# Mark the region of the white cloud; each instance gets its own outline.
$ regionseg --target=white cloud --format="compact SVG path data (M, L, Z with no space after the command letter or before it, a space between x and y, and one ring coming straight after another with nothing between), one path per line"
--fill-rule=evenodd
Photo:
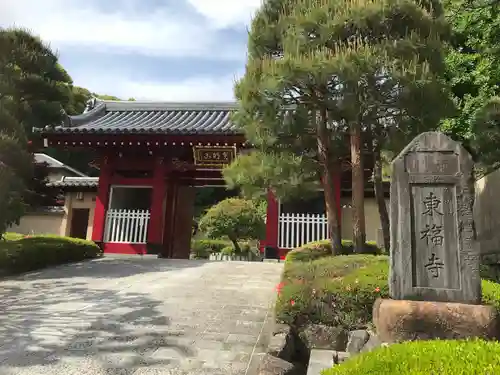
M236 25L247 25L249 24L254 13L260 6L263 0L187 0L198 12L204 16L217 28L224 28Z
M244 56L244 46L221 46L220 33L214 26L243 25L246 21L245 17L256 0L188 0L206 18L204 22L199 19L178 12L166 6L153 8L150 12L134 12L134 6L138 6L145 0L122 0L119 6L115 6L113 11L104 11L85 1L69 0L14 0L12 1L0 1L0 25L5 26L13 25L26 27L32 30L57 49L61 49L68 45L112 49L115 53L120 51L171 57L198 57L210 55L215 51L214 57L221 59L234 59L241 60ZM225 16L217 15L222 4L226 9Z
M83 86L94 92L117 96L123 99L127 99L133 97L138 100L164 101L177 102L209 102L230 101L234 100L233 89L235 80L241 75L227 75L219 77L205 76L192 76L184 80L164 82L160 81L136 81L132 77L108 75L91 75L83 74L84 82L80 82L80 75L75 76L75 84Z
M187 79L170 82L152 80L147 82L135 80L131 69L120 69L127 66L127 61L117 61L114 71L102 69L92 59L92 52L97 50L115 54L123 52L167 58L173 57L190 59L210 57L214 60L231 60L243 63L246 56L246 39L227 45L221 38L222 29L246 26L262 0L174 0L192 6L192 15L166 5L157 5L146 12L147 0L112 0L113 6L108 6L108 10L97 7L96 3L104 4L104 0L0 0L0 26L18 26L30 29L63 55L71 46L81 51L88 47L89 56L75 66L65 66L76 84L98 93L113 95L126 99L130 97L147 100L186 101L224 101L233 99L234 74L228 71L219 77L199 76L195 71Z

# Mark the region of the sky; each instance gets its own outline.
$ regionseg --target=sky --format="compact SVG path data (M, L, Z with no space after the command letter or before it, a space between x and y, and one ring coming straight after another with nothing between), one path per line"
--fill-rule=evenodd
M248 25L262 0L24 0L0 0L0 27L13 26L27 28L47 42L57 53L62 66L67 70L76 85L97 93L117 96L123 99L133 97L140 100L181 101L224 101L233 100L233 83L244 73Z

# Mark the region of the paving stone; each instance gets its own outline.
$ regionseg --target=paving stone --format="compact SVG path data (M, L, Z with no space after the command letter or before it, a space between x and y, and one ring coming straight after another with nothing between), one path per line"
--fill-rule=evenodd
M157 374L180 375L244 375L264 322L268 309L275 297L274 285L278 284L283 264L248 263L179 261L143 257L106 257L92 262L55 268L0 282L0 347L0 374L17 375L49 374L80 375L142 375Z

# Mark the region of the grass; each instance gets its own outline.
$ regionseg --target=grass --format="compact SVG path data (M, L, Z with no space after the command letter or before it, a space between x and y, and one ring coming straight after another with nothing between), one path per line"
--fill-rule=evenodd
M308 323L313 323L344 327L348 329L362 329L370 326L372 321L372 307L376 299L380 297L385 298L389 296L388 284L389 260L388 256L362 255L333 256L326 256L310 261L292 261L287 258L276 306L276 316L279 321L298 327ZM500 313L500 284L490 280L482 279L483 303L494 306Z
M419 341L393 345L356 356L344 363L322 372L322 375L363 375L367 374L380 375L388 374L407 375L489 375L500 374L500 344L496 342L489 342L480 340L457 341L453 340L436 340L432 341Z

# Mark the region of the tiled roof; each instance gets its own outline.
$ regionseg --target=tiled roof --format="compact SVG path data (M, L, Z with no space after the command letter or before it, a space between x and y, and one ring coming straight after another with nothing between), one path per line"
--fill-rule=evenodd
M99 177L63 177L61 180L48 183L49 186L63 188L97 188Z
M83 173L75 169L44 153L35 153L34 155L35 163L45 163L47 164L49 168L59 168L68 170L77 175L78 176L85 177L87 176Z
M241 134L231 121L231 113L236 109L236 103L166 103L122 101L103 101L97 100L87 112L81 115L69 117L64 125L53 129L59 133L89 133L93 134L118 133L135 134L139 133L168 134Z

